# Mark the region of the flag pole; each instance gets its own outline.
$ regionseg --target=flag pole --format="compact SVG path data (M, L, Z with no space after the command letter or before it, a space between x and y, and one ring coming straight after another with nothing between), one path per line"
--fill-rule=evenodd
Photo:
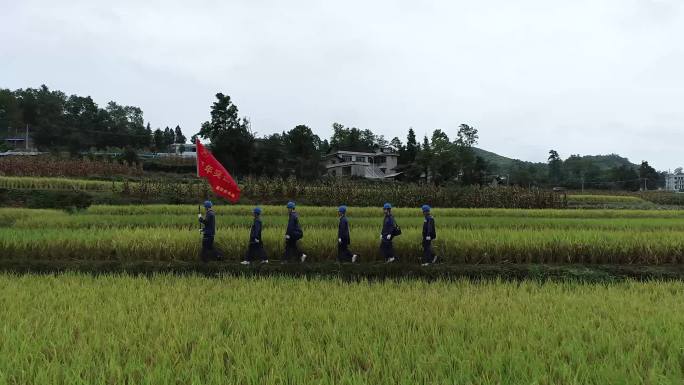
M200 142L198 137L195 138L195 142L196 166L196 175L199 181L199 163L198 144ZM202 203L198 202L198 218L201 214L201 204ZM200 192L201 186L201 182L198 186L198 194L202 194ZM199 226L200 233L202 230L202 224L200 221Z

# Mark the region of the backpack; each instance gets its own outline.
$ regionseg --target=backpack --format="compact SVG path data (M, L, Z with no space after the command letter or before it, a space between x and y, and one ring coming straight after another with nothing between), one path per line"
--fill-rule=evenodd
M401 235L402 233L400 226L395 222L395 225L391 233L392 237L395 237Z

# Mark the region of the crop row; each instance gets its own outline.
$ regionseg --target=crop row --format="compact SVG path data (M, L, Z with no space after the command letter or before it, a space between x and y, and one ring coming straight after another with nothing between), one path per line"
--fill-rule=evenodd
M439 207L489 207L512 208L564 208L567 204L562 195L548 191L510 187L441 187L437 186L399 183L368 183L346 180L329 180L321 182L304 183L293 179L260 179L248 178L240 183L243 192L242 197L249 202L270 203L281 203L290 200L295 200L313 205L324 205L328 206L342 203L357 206L378 206L389 200L399 206L419 206L426 203ZM113 182L87 181L76 179L54 178L0 177L0 188L19 189L57 189L91 191L95 192L108 191L131 197L149 201L154 198L164 197L164 201L171 203L188 203L212 196L209 186L205 181L194 179L141 179L133 182L126 180Z
M365 181L347 180L335 178L316 183L302 183L293 178L286 179L274 178L247 178L241 183L244 195L257 202L272 202L287 199L298 199L313 205L328 205L339 203L357 206L378 206L389 200L399 206L416 206L427 202L438 207L496 207L519 208L561 208L566 206L564 196L548 191L515 187L503 187L497 188L476 186L456 187L441 187L430 184L374 183Z
M565 230L547 229L538 231L501 229L451 229L440 234L434 248L446 263L624 263L655 264L684 262L684 231L643 232L625 231ZM29 229L1 228L0 233L0 258L13 259L68 260L72 259L95 260L126 260L185 261L196 260L201 238L197 231L162 228L130 229ZM337 229L315 228L307 231L301 245L314 261L333 260L336 254ZM352 249L360 254L364 262L379 261L379 234L374 231L357 231L352 234ZM408 262L417 261L421 254L421 236L419 228L410 228L394 241L397 254ZM222 231L217 236L217 243L230 259L239 260L245 251L249 236L243 231ZM270 228L264 231L263 242L271 258L279 258L283 250L283 230Z
M554 218L528 217L476 217L445 216L436 218L437 228L439 233L453 229L495 229L493 228L528 230L559 229L591 229L611 231L618 230L647 231L658 231L669 230L684 231L684 220L677 218ZM199 227L195 215L155 215L149 214L124 216L107 214L99 215L74 215L58 212L50 212L49 215L41 214L28 215L19 213L4 216L0 209L0 226L31 229L55 228L90 229L157 227L185 229L191 230ZM223 215L218 218L218 231L243 232L253 223L250 215ZM353 230L377 232L383 223L381 217L348 217ZM311 216L302 218L300 222L305 230L316 228L336 228L338 224L336 217L331 216ZM262 221L265 228L284 229L287 224L287 216L263 216ZM402 228L418 228L422 226L424 219L415 215L410 217L397 217L398 222Z
M435 208L431 211L435 217L504 217L523 218L527 217L546 218L684 218L684 210L564 210L542 209L481 209L459 208ZM197 215L199 205L98 205L89 208L85 214L108 215ZM298 206L297 210L302 218L314 216L336 217L337 213L337 207L329 206ZM254 206L246 205L217 205L213 207L220 216L250 216ZM380 218L383 214L381 206L376 207L348 207L349 215L356 218L363 217L371 217ZM421 215L420 206L414 207L396 207L392 210L395 217L400 218ZM287 210L285 205L269 206L260 206L263 210L264 216L287 216Z

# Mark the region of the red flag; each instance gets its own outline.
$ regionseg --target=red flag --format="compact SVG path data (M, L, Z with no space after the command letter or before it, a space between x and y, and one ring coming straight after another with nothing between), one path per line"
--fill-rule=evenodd
M196 142L197 168L198 177L203 177L207 179L213 190L216 195L226 198L232 203L236 203L239 199L241 191L235 181L230 174L202 144L197 138Z

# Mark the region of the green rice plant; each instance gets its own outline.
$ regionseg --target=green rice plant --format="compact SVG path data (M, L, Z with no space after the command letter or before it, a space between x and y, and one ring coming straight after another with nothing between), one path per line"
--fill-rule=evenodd
M684 210L565 210L543 209L481 209L459 208L434 208L432 212L436 218L449 217L502 217L523 218L527 217L540 218L667 218L684 218ZM196 215L200 204L196 205L171 205L101 206L92 206L87 210L87 214L108 215L142 215L146 214L163 215ZM337 206L324 207L318 206L298 206L297 210L302 218L317 216L325 216L334 218L337 214ZM234 205L216 204L213 209L220 215L250 216L254 205ZM381 207L349 207L349 215L354 218L367 217L381 218L384 214ZM261 205L265 216L287 216L287 211L285 205ZM410 208L398 207L393 209L393 213L397 218L421 216L420 207Z
M630 282L602 285L572 283L500 282L449 282L393 281L348 283L332 280L277 278L264 279L180 277L165 275L142 277L102 275L0 275L0 384L168 384L356 384L480 384L485 385L532 384L601 385L610 383L633 384L681 384L684 380L681 358L684 341L681 282Z
M440 233L454 229L505 229L528 230L561 229L592 229L608 231L617 230L648 231L658 231L669 230L684 231L684 220L677 218L549 218L534 217L439 216L436 221ZM12 215L5 215L10 219L6 226L12 225L16 228L32 228L36 229L55 228L91 229L155 227L187 229L198 229L196 214L151 214L129 215L101 214L97 215L87 214L68 215L64 213L50 212L49 216L39 212L33 213L28 210L14 209ZM219 229L223 231L242 231L252 225L252 216L246 212L237 216L223 213L217 217ZM300 221L304 229L321 228L335 229L338 224L338 218L331 211L325 216L303 216ZM382 217L360 217L348 216L353 229L360 231L369 231L376 232L382 225ZM286 215L263 215L262 220L266 228L285 229L288 219ZM402 228L421 228L425 219L414 212L410 217L396 216ZM3 212L0 208L0 222L3 217Z
M55 210L37 209L9 208L0 208L0 227L6 227L13 226L18 220L30 218L41 218L38 220L48 220L52 218L65 216L64 212Z
M439 237L433 245L445 263L639 263L648 264L679 263L684 255L684 222L681 211L636 211L584 210L435 209ZM120 260L189 261L197 259L200 241L195 206L95 206L84 213L72 214L48 210L2 209L0 217L0 257L5 259L84 260ZM335 259L338 221L334 207L301 207L300 220L306 234L300 245L315 261L330 261ZM231 260L240 260L245 253L249 228L252 222L251 206L219 206L217 220L218 229L217 242ZM379 248L382 216L376 208L353 208L349 208L352 236L352 250L361 254L364 262L380 261ZM421 234L423 219L417 209L397 209L395 217L405 232L394 241L397 254L405 261L417 261L421 255ZM264 207L264 243L270 257L277 259L282 255L287 215L284 207ZM599 213L611 214L616 218L598 218Z
M631 231L559 230L546 229L538 231L501 229L453 229L440 235L434 246L445 263L590 263L647 264L679 263L684 261L684 231L638 232ZM91 229L87 231L76 229L27 229L1 228L0 233L0 258L18 260L69 260L73 259L130 261L147 260L156 261L196 261L200 245L200 234L195 230L183 230L164 228ZM336 254L337 231L333 228L315 228L307 230L301 244L302 249L310 255L312 261L333 261ZM361 254L363 262L381 261L379 250L380 228L375 231L363 229L352 233L352 249ZM229 231L218 231L216 243L232 261L241 260L247 247L248 231L233 228ZM421 255L421 228L408 228L394 242L397 255L407 262L417 262ZM262 240L271 258L279 259L284 249L283 229L266 228Z

